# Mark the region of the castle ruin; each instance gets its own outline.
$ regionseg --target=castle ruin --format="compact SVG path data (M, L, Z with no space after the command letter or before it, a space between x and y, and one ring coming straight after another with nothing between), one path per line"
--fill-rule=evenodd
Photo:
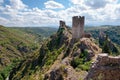
M120 80L120 56L115 56L117 57L110 56L106 53L101 53L103 54L99 54L96 61L95 61L91 67L90 72L89 70L88 74L84 80Z
M60 20L59 25L60 23L60 28L62 28L66 26L65 22Z
M84 16L74 16L72 19L72 38L79 38L83 37L84 33Z
M72 38L74 39L78 39L83 37L90 38L91 36L91 34L89 33L84 33L84 27L85 17L83 16L73 16L72 19ZM59 28L63 28L66 27L66 26L65 22L60 20L59 24L60 24Z

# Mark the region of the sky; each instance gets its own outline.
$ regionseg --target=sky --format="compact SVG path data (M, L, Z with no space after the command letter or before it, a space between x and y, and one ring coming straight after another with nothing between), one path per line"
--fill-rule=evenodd
M59 20L61 20L65 21L67 25L72 25L72 17L75 16L85 16L85 25L120 25L120 0L0 0L0 25L9 26L19 27L32 26L48 26L46 27L53 26L59 26Z

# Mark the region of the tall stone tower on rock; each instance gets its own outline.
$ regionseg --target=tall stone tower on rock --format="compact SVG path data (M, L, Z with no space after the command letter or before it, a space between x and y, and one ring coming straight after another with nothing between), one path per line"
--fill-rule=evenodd
M75 39L83 37L84 33L84 16L74 16L72 19L72 38L77 38Z

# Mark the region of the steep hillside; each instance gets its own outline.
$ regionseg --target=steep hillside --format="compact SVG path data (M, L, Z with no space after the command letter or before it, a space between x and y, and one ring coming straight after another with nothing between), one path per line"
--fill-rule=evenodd
M67 27L59 28L57 32L57 33L53 35L45 42L44 43L41 47L38 54L37 51L34 56L27 59L26 61L22 62L16 67L12 70L9 76L9 79L12 80L48 80L61 80L66 79L77 80L85 78L86 74L87 76L87 71L89 70L92 60L93 62L95 58L98 53L101 53L102 50L95 44L95 40L92 38L86 38L76 39L72 39L71 29L70 28L66 26Z
M38 49L39 45L40 44L35 43L35 36L31 34L29 34L25 32L18 30L7 28L3 26L0 26L0 80L4 80L7 77L9 73L12 68L13 67L19 62L22 60L27 59L25 58L36 50Z
M94 38L98 39L99 35L99 31L102 31L109 36L110 40L114 42L115 43L120 45L120 26L104 26L100 27L93 27L89 28L91 27L85 29L86 31L91 33Z

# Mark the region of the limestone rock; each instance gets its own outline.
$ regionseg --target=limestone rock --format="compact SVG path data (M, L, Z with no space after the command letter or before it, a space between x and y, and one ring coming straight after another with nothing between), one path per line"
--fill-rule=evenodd
M86 49L90 50L95 53L101 53L102 51L100 47L99 49L99 46L94 43L90 38L82 38L81 41L80 48L82 49Z
M46 74L44 80L79 80L79 74L77 74L75 70L70 66L66 66L62 65L61 66L57 68L50 71L50 72Z

